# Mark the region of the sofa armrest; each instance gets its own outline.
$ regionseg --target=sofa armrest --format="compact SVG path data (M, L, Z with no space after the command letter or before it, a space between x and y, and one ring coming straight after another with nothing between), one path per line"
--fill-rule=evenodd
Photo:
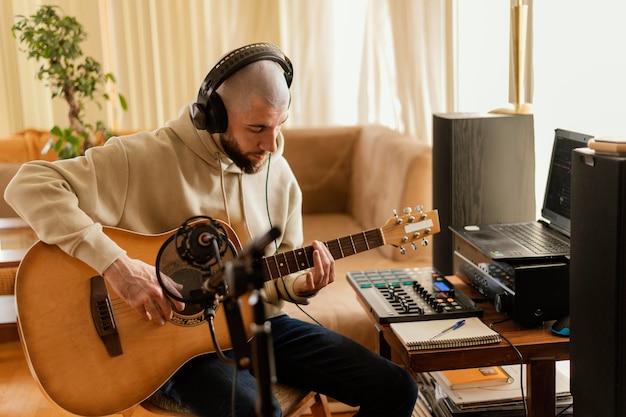
M361 131L361 136L356 145L352 167L352 197L350 211L353 217L366 228L381 227L393 214L392 210L396 209L400 215L405 207L414 208L421 204L427 212L432 209L432 148L428 145L417 142L414 138L381 126L365 126ZM403 257L396 248L387 246L381 249L390 257L401 261ZM419 257L429 258L432 252L430 248L420 248Z

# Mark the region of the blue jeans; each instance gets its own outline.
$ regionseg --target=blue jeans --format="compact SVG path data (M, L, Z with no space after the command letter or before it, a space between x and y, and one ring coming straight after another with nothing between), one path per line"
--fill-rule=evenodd
M407 371L350 339L328 329L283 315L270 320L271 326L277 380L282 383L325 394L346 404L359 407L358 417L410 417L418 394L417 384ZM216 417L231 417L231 392L234 368L220 360L215 354L207 354L193 359L186 364L164 385L163 391L199 416ZM247 370L237 372L236 404L235 417L255 417L256 393L256 378ZM281 410L277 410L276 416L282 416Z

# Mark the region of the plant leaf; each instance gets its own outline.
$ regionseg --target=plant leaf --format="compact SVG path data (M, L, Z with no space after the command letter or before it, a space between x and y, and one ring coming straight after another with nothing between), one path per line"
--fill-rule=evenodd
M128 109L127 102L125 98L122 94L118 94L119 99L121 107L125 111Z

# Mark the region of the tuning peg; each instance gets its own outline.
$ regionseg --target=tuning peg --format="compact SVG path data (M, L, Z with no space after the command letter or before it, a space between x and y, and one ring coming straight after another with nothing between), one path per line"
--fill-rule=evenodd
M415 242L411 242L411 246L413 250L417 250L417 244L416 246Z
M400 252L401 255L405 255L406 253L406 249L402 246L399 248Z
M424 212L423 211L423 205L419 205L415 207L415 211L416 211L420 213Z
M396 219L395 223L398 224L402 224L403 221L401 217L399 217L396 210L394 208L393 213L393 214Z
M422 246L424 246L425 247L429 245L429 241L428 240L424 238L422 241Z
M415 217L411 215L412 211L413 210L409 207L407 207L403 209L403 213L407 216L408 216L408 221L409 223L413 223L415 221Z

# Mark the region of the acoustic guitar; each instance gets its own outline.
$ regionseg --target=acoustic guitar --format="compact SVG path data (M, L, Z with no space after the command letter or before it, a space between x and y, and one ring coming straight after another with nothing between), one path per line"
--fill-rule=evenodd
M161 327L140 319L138 313L115 294L92 268L65 253L56 246L38 242L29 249L18 270L15 287L19 332L30 370L46 397L67 411L81 416L101 416L119 413L138 404L150 396L186 362L199 355L215 351L203 309L192 314L176 312L172 320ZM404 249L426 242L425 238L440 231L437 211L411 213L406 209L404 215L391 218L381 227L325 242L335 260L388 244ZM152 264L164 243L175 231L154 235L140 234L119 229L104 227L105 233L127 251L130 256ZM300 249L263 258L265 280L277 278L312 266L312 245ZM232 348L224 308L218 308L214 321L218 345L222 349ZM241 302L243 321L248 324L254 320L252 308L246 302ZM242 248L235 234L226 223L221 222L233 239L238 251Z

